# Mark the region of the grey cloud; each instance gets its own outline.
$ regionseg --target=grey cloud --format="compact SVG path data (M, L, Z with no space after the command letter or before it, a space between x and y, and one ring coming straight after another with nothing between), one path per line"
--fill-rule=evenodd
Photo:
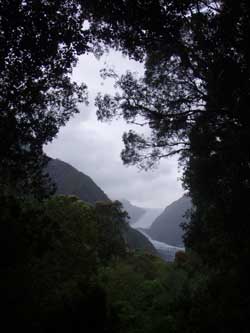
M96 120L93 102L88 106L80 105L81 112L68 122L66 126L62 128L53 143L44 148L47 154L53 157L59 158L71 164L78 169L91 177L107 194L110 198L115 199L125 198L131 201L132 203L146 207L164 207L181 196L183 192L180 181L179 183L176 178L181 176L177 174L177 159L174 158L162 161L156 170L146 172L140 171L135 167L127 167L123 165L120 156L123 145L121 137L123 133L131 127L121 120L112 122L111 124L101 123ZM99 64L95 58L84 56L77 67L74 74L74 79L79 82L84 81L89 85L91 100L92 101L96 91L100 90L105 91L112 91L112 87L110 83L106 86L100 84L99 77L99 70L104 63L108 61L118 67L120 71L128 68L134 70L137 68L140 73L143 71L141 66L134 62L130 62L119 54L113 53Z

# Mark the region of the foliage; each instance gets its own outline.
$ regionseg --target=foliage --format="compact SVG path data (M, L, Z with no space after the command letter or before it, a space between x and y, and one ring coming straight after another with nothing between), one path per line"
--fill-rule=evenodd
M185 156L189 156L190 150L190 141L200 127L201 123L217 132L213 137L221 138L222 129L227 126L236 131L242 120L243 110L240 105L240 98L244 101L247 97L247 74L243 70L247 65L247 52L244 47L247 36L247 23L245 19L248 14L244 1L238 5L217 4L217 1L211 4L207 1L185 1L182 7L176 0L171 3L162 2L162 7L157 6L157 2L150 2L160 14L161 25L158 21L158 36L154 30L154 25L141 28L146 23L139 16L135 24L145 32L145 37L138 35L138 45L142 45L146 53L145 62L146 70L144 78L137 78L129 72L116 80L116 85L121 89L121 93L116 94L113 98L108 95L103 96L99 95L96 101L99 119L106 120L116 116L123 116L127 121L144 125L149 125L152 131L150 137L141 136L131 131L124 135L125 148L122 153L122 157L125 163L138 164L144 167L149 167L161 158L183 151ZM230 19L236 23L240 21L238 30L234 31L226 31L233 28L228 26ZM123 43L124 38L130 39L129 26L126 35L117 37L119 43ZM148 45L147 33L153 33L152 44ZM172 30L168 31L171 18L175 21L171 25ZM173 35L175 40L168 44L169 40ZM114 77L114 73L106 73L105 75ZM236 81L229 79L231 75L235 77ZM136 12L138 3L132 8ZM148 6L146 0L141 6ZM228 39L229 32L234 34ZM239 91L242 91L242 97L239 97ZM242 119L237 123L236 118ZM149 21L154 18L150 15ZM232 114L232 110L238 111Z
M11 198L1 198L1 277L2 304L5 309L6 321L11 320L9 325L20 326L30 331L36 328L40 331L46 331L56 324L65 329L69 326L80 305L84 309L88 310L87 302L92 293L91 288L97 263L96 245L97 239L97 225L95 221L93 209L73 197L56 197L40 203L33 201L22 202ZM79 323L79 327L84 326L84 319ZM91 317L92 308L88 313ZM87 285L89 291L86 293Z
M181 4L177 1L169 2L144 2L135 2L133 9L134 15L143 4L145 10L152 5L159 13L157 36L153 18L150 14L147 23L139 15L134 23L144 34L138 34L137 44L146 52L145 61L146 70L144 78L137 78L130 72L115 81L121 92L112 97L108 95L97 97L96 104L98 108L97 113L101 120L108 120L121 115L129 122L149 125L152 131L149 138L131 131L124 135L125 148L122 153L123 161L127 164L136 164L146 168L150 167L161 158L177 153L181 153L181 161L184 167L184 184L190 193L194 204L197 209L193 214L197 232L199 227L195 220L199 220L205 233L211 228L212 235L225 233L233 236L238 211L246 210L249 199L249 118L247 110L249 103L249 51L247 45L249 27L249 6L245 0L237 3L220 1L186 1ZM131 21L126 26L126 35L115 35L118 44L123 45L124 40L130 38ZM191 239L192 226L187 234L187 244L193 247L204 244L203 240ZM248 227L244 223L242 237L249 235ZM114 23L107 17L108 24L123 24L122 19ZM148 44L147 34L152 33L152 44ZM115 77L114 73L104 72L104 75ZM214 231L213 220L219 230ZM175 40L168 44L169 39L174 36ZM208 220L209 226L204 226ZM128 46L127 51L132 52ZM205 237L210 238L208 233Z
M77 7L67 1L50 3L43 1L2 1L0 9L1 13L1 61L0 65L1 71L1 103L0 134L5 140L5 145L1 150L1 185L8 185L9 192L13 192L20 182L21 189L17 188L18 192L27 190L32 184L22 184L32 178L32 174L42 167L36 160L40 161L43 157L42 152L42 145L50 141L72 113L76 112L76 102L82 100L85 87L79 87L74 83L70 82L69 74L71 70L72 62L75 62L75 48L80 36L79 27L80 21L77 17ZM15 189L9 189L10 185Z
M156 278L160 276L160 272L165 270L165 264L158 258L153 256L134 253L136 254L129 256L126 260L120 261L116 261L106 268L101 270L99 276L101 283L107 294L108 310L112 327L115 332L148 332L151 325L152 315L150 315L150 311L156 296L163 291L161 285Z
M23 196L27 192L36 195L43 186L43 180L42 169L46 161L42 151L43 145L49 142L54 138L58 131L74 113L78 112L77 103L87 100L86 88L85 84L79 85L71 80L70 75L79 55L94 48L90 41L90 32L83 29L84 13L77 1L66 0L62 1L29 0L25 1L15 0L2 0L0 6L1 17L0 22L0 82L1 86L0 105L0 136L5 145L1 145L0 156L1 161L0 170L1 191L10 194L16 193Z
M101 256L100 259L105 263L109 262L112 258L124 256L126 252L125 241L123 235L126 229L126 223L127 213L123 211L121 203L118 201L100 201L96 203L95 208L97 221L99 230L99 237L98 241L97 248Z
M249 216L250 183L249 174L250 129L249 106L249 56L250 8L247 1L141 0L106 1L100 0L33 1L3 0L0 4L0 71L1 94L0 99L0 135L2 143L0 151L1 221L1 300L4 310L3 317L11 332L15 325L26 330L42 332L91 330L117 332L236 332L247 332L250 309L249 276L246 271L249 254L250 227L245 218L239 219L239 212ZM156 257L127 253L122 235L124 217L118 203L99 203L94 209L73 198L57 197L39 201L30 198L45 197L43 168L47 161L42 152L42 146L52 140L71 115L78 111L77 102L86 101L86 87L70 81L70 75L79 55L89 51L100 52L103 46L100 41L107 45L116 47L137 60L145 61L145 77L139 78L129 72L120 78L113 73L102 73L116 79L120 92L114 96L97 96L98 118L105 121L121 115L129 122L150 126L151 134L147 137L131 131L124 135L125 148L122 154L123 162L147 168L152 167L160 158L179 153L184 167L184 183L190 194L195 208L191 214L191 223L186 225L185 243L192 253L179 254L174 265L166 265Z
M170 333L176 320L176 308L180 311L179 306L186 292L188 271L185 267L187 261L182 261L177 265L168 265L157 256L138 252L131 253L126 251L122 235L123 228L120 203L98 203L95 208L84 203L75 197L58 196L42 201L1 197L1 225L1 303L4 308L3 317L10 330L21 328L28 332L35 330L42 332L67 331L76 332L80 330L107 332L156 332L160 329L168 329Z
M107 307L109 320L111 328L116 332L136 332L155 333L160 331L175 332L192 332L199 331L199 324L204 320L205 314L202 319L198 316L201 314L200 307L205 299L200 300L201 295L207 290L207 280L204 272L196 271L199 265L196 259L191 255L187 255L187 259L185 263L181 263L167 264L157 257L150 255L137 252L123 260L115 261L107 267L103 268L99 271L99 276L100 282L107 294Z
M239 218L240 211L249 216L250 187L249 156L250 147L249 88L250 58L248 45L250 26L250 7L246 0L236 2L232 1L137 1L128 8L132 13L123 21L127 9L119 8L125 12L113 23L109 14L106 19L108 27L121 26L114 35L118 44L130 54L145 59L146 72L142 79L129 72L119 78L112 73L104 72L104 76L113 76L119 89L115 96L99 95L96 100L99 120L108 120L121 116L129 122L150 127L151 133L148 137L132 131L124 134L125 148L122 152L122 158L125 164L135 164L147 169L151 167L162 158L178 153L184 169L183 181L192 198L194 209L191 215L191 223L185 225L185 245L197 252L202 257L203 269L208 273L208 280L201 294L201 302L199 310L192 302L193 311L199 313L203 321L197 321L197 332L203 332L212 330L234 332L239 327L247 327L250 310L249 291L249 276L246 272L246 263L249 257L250 227L245 218ZM147 11L147 18L137 15L142 7L144 11L151 7L152 15ZM216 320L210 320L210 314L217 312ZM114 12L118 12L117 8L113 7ZM126 42L131 38L131 43Z
M105 326L105 297L104 293L97 283L97 268L113 256L117 257L126 251L120 235L119 226L115 227L110 218L110 226L106 217L102 218L94 208L84 203L75 197L58 196L39 202L32 200L18 200L13 197L1 197L1 206L1 302L5 310L6 323L10 320L13 325L9 330L19 326L29 331L36 329L42 332L49 332L56 329L65 332L69 330L74 331L86 328L90 331L97 329L103 330ZM112 253L105 250L112 248Z

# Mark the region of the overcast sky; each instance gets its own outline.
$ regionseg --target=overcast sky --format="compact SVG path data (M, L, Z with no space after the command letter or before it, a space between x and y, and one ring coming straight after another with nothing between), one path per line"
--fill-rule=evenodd
M127 124L122 120L115 120L111 123L102 123L97 121L95 113L95 108L93 104L93 99L98 91L107 92L113 92L113 86L111 81L101 81L99 73L100 69L104 67L113 67L119 74L123 73L128 69L143 74L143 65L134 61L129 60L118 53L113 51L98 60L92 55L85 55L80 57L79 62L73 73L73 79L78 82L84 82L88 85L89 91L90 103L88 107L84 105L80 105L80 113L68 122L66 126L61 129L56 139L45 148L46 153L53 158L58 158L69 163L76 168L91 177L105 192L112 199L120 199L124 198L137 205L150 208L164 207L180 197L181 197L184 191L178 178L182 177L178 170L178 166L176 158L162 160L157 169L150 171L140 171L137 167L123 166L120 156L121 151L123 147L122 136L123 132L128 130L132 126Z

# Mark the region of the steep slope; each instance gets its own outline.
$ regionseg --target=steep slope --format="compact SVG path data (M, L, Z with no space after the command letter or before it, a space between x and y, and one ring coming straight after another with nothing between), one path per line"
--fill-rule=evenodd
M136 206L131 204L128 200L122 199L120 201L122 204L124 208L127 212L130 218L128 222L132 225L138 221L146 212L146 209L139 207Z
M145 236L139 231L131 227L128 227L128 228L125 235L126 241L129 249L134 250L142 250L149 253L156 255L158 255L157 251L153 245L148 239L146 236Z
M187 220L184 216L187 210L191 208L191 199L185 195L179 199L168 206L166 208L160 216L156 218L156 219L153 223L150 228L145 230L150 237L155 240L159 241L164 242L170 245L179 247L183 247L183 240L182 242L183 231L180 225L183 222Z
M107 196L94 182L90 177L81 172L80 172L69 164L58 159L51 159L48 164L47 170L52 180L56 185L58 194L71 195L76 195L82 200L89 203L93 204L97 201L104 201L109 200Z

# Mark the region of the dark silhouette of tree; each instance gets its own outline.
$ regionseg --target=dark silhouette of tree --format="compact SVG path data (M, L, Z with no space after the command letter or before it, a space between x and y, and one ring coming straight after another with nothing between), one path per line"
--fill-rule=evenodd
M107 1L101 0L65 0L61 1L29 0L3 0L0 4L0 80L1 84L0 105L0 135L1 139L0 158L0 179L1 193L6 197L1 199L1 227L3 231L1 244L3 257L1 269L5 272L1 295L12 304L16 301L15 315L28 323L33 314L33 295L38 295L38 304L42 298L38 292L52 290L48 296L57 299L58 275L49 274L59 265L59 285L68 275L68 265L73 264L77 276L81 257L76 256L72 262L68 254L78 252L71 238L78 239L76 231L62 214L64 208L56 206L49 216L44 216L43 205L27 209L27 204L7 195L28 196L44 196L44 176L42 170L47 161L41 148L54 138L60 128L77 110L77 102L86 101L86 87L70 81L70 75L79 55L88 52L100 53L105 46L114 47L133 58L145 62L145 74L142 79L129 72L119 78L112 72L104 71L102 75L115 77L120 92L116 96L98 95L96 102L99 120L108 120L121 115L130 123L149 126L151 133L148 137L131 131L124 135L125 148L121 154L125 164L136 164L144 168L151 167L162 158L178 153L184 168L183 182L191 197L195 208L191 213L191 223L185 226L185 245L199 257L199 265L189 262L189 256L174 268L172 281L155 304L155 315L161 310L157 332L166 328L174 332L247 332L250 309L249 276L245 270L250 254L250 228L247 218L250 214L250 125L249 106L250 56L249 45L250 23L250 8L248 1L140 0ZM95 208L100 230L100 239L108 239L111 245L102 243L98 251L108 259L112 258L112 246L120 253L124 250L116 224L108 224L121 218L119 207L100 205ZM24 298L24 291L30 291L30 274L34 273L38 287L36 293ZM78 305L72 310L77 319L84 302L80 296ZM125 322L130 324L129 301L126 297ZM80 247L86 260L92 259L84 252L88 250L81 242ZM61 233L60 219L66 223L67 232ZM76 209L70 210L70 218L76 223ZM67 298L67 288L64 284L59 293ZM29 246L29 241L35 234L35 249ZM54 313L60 318L63 312L59 306ZM20 307L20 300L27 300L27 307ZM53 252L53 246L59 243L60 251ZM52 263L44 253L55 259L57 266ZM68 327L67 317L61 327ZM34 256L28 257L35 252L35 263L30 261ZM13 267L19 272L14 279ZM52 279L45 280L47 271ZM238 218L243 211L246 217ZM103 294L96 288L96 295ZM74 281L70 281L70 291ZM119 305L119 297L114 301Z
M158 25L150 24L155 20L148 11L149 18L134 17L138 7L129 8L132 14L125 19L126 24L122 19L115 24L127 27L126 34L122 35L119 29L116 35L118 42L123 48L130 35L129 31L135 26L142 32L137 34L138 40L132 38L133 44L127 45L127 52L138 56L138 50L145 63L146 72L143 78L138 78L132 73L128 73L116 79L120 91L115 97L98 95L96 102L99 119L106 120L119 116L123 117L129 122L150 127L152 133L147 137L131 131L124 135L125 148L122 152L122 158L125 164L136 164L145 168L152 167L160 158L179 153L184 167L184 185L190 193L195 208L191 215L191 223L185 226L186 233L185 240L187 247L200 254L205 267L209 267L209 280L206 295L214 312L224 314L209 322L208 312L202 306L200 314L204 320L201 331L236 331L237 327L247 325L250 307L248 275L245 270L249 254L250 227L246 219L238 217L243 211L245 216L249 216L250 185L250 119L249 115L250 95L249 87L250 71L249 37L250 27L250 7L247 1L242 0L238 2L230 1L178 1L161 1L140 2L141 6L156 4ZM115 78L115 73L105 73ZM135 21L127 22L133 16Z
M118 201L97 201L95 207L96 217L99 233L98 243L97 248L100 255L99 258L102 263L105 264L109 263L113 259L125 256L126 254L126 244L124 238L124 233L126 229L127 222L127 213L123 211L122 204Z
M133 22L145 32L144 37L138 35L138 45L143 48L146 69L144 78L137 78L129 72L118 79L115 73L106 71L102 75L116 78L116 83L121 91L113 97L108 95L99 95L96 100L97 112L100 120L109 120L120 115L129 122L143 126L148 125L151 129L151 136L147 137L131 131L124 135L125 148L122 153L123 161L127 164L138 164L143 167L150 167L161 158L180 153L185 167L184 181L192 196L195 205L197 206L203 202L204 207L221 206L222 220L235 220L237 213L225 207L244 207L249 195L249 131L250 119L247 111L249 103L249 51L247 45L249 28L249 6L245 0L238 3L209 1L187 1L180 5L178 1L157 3L153 1L161 14L161 25L158 21L158 34L156 34L155 27L151 22L148 27L143 18ZM146 36L151 33L154 37L149 45ZM126 38L129 38L130 26L127 22ZM118 34L117 39L122 45L124 37ZM168 24L171 17L175 22L171 22L172 35ZM174 41L168 44L168 39L174 35ZM139 9L135 6L131 11L134 13ZM246 198L241 204L239 198ZM144 2L145 8L149 2ZM122 20L117 24L124 24ZM128 46L127 51L132 52Z
M126 215L119 202L98 202L95 207L82 201L74 196L55 196L41 201L28 198L9 197L5 195L0 198L0 207L1 211L0 222L0 264L1 279L0 286L3 323L7 323L11 332L17 328L32 332L35 328L40 332L68 331L77 332L81 330L106 332L107 319L105 291L99 283L98 278L99 271L107 267L111 262L122 260L128 256L123 236Z
M0 128L1 144L0 157L1 191L22 193L27 192L37 192L33 188L41 187L41 170L46 161L42 151L43 145L51 141L57 133L60 126L64 125L71 115L78 112L77 103L87 101L86 88L84 84L78 85L70 80L70 75L79 55L91 49L89 42L89 32L83 29L84 15L78 1L54 1L50 2L41 0L37 1L3 0L0 5L1 18L0 23L0 76L1 91L0 102Z

